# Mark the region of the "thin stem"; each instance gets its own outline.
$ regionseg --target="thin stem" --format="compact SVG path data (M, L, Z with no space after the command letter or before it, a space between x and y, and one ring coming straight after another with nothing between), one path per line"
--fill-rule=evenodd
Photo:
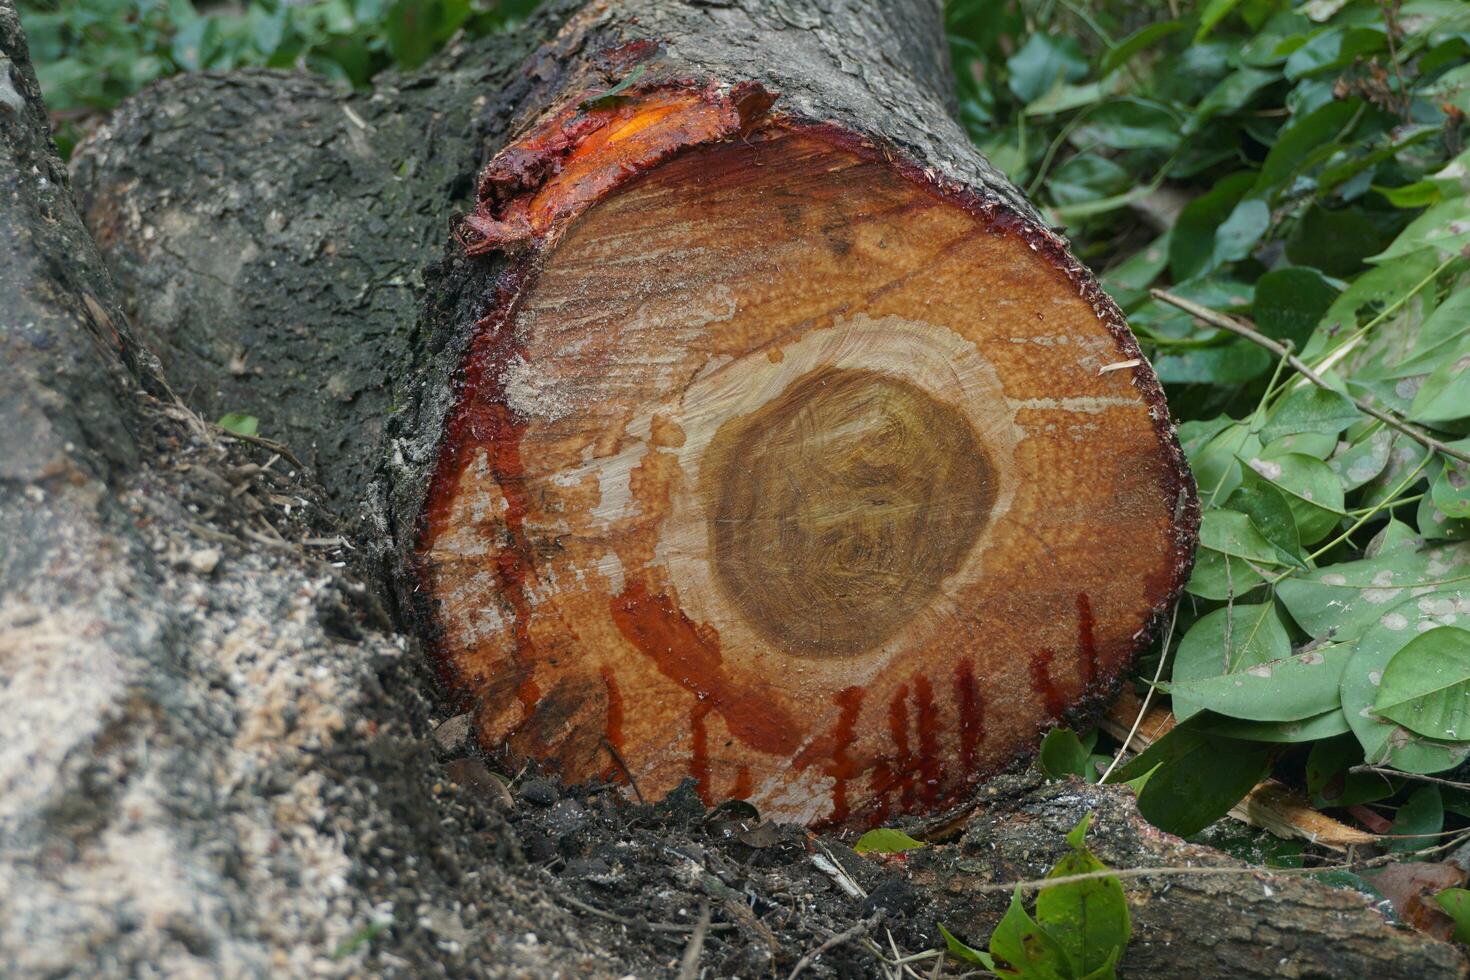
M1033 197L1037 194L1043 182L1060 147L1081 122L1087 118L1091 111L1091 106L1075 116L1060 130L1058 134L1051 142L1043 158L1038 165L1037 174L1026 188L1028 196Z
M1347 540L1360 528L1382 510L1404 490L1414 482L1433 457L1427 454L1417 467L1391 492L1387 498L1359 518L1344 532L1307 556L1307 561L1312 562L1339 544ZM1285 573L1270 581L1273 585L1292 574L1297 569L1288 569Z
M1184 311L1210 326L1236 334L1282 357L1308 381L1324 390L1340 393L1304 362L1291 353L1289 348L1246 325L1184 298L1160 289L1151 289L1151 294L1157 299ZM1363 413L1376 419L1436 452L1470 464L1470 455L1454 448L1435 438L1422 429L1377 408L1358 398L1345 396Z
M1022 881L966 886L967 891L979 893L1007 892L1017 890L1028 892L1066 884L1110 878L1182 877L1243 874L1292 876L1317 874L1334 871L1349 871L1405 860L1411 855L1426 855L1449 850L1470 838L1470 834L1462 833L1448 842L1416 851L1384 855L1361 862L1319 866L1310 868L1270 868L1254 866L1212 866L1198 867L1182 866L1104 870Z
M1339 345L1323 357L1314 368L1318 371L1324 371L1333 366L1355 346L1357 342L1377 325L1385 320L1432 282L1451 264L1460 256L1456 254L1447 258L1414 286L1411 290L1391 304L1350 335Z
M1176 605L1171 613L1171 617L1163 639L1159 660L1135 720L1114 758L1099 780L1099 784L1105 783L1120 763L1127 751L1132 740L1136 735L1147 713L1152 697L1158 688L1164 665L1168 658L1169 649L1177 617L1178 606Z
M1446 786L1458 789L1470 790L1470 783L1455 781L1429 775L1405 772L1368 764L1364 764L1350 767L1348 771L1352 773L1368 772L1392 778L1398 778ZM1407 835L1411 836L1429 836L1427 835Z
M1367 513L1371 514L1384 510L1390 510L1420 501L1427 494L1421 493L1403 497L1392 498L1370 508L1358 508L1346 512L1350 517Z

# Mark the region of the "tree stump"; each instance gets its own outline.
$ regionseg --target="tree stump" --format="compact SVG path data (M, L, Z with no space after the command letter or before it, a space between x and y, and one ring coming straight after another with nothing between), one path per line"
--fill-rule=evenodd
M521 108L526 124L481 173L477 208L457 228L467 253L505 258L457 368L413 554L438 652L455 684L472 695L484 745L553 762L567 779L622 778L654 797L692 777L703 800L746 797L771 816L826 825L862 825L937 806L1032 748L1038 731L1103 699L1184 582L1197 518L1193 492L1156 380L1112 303L1012 186L976 153L948 114L937 4L840 5L806 30L775 29L783 4L757 3L710 9L652 0L582 10L552 48L562 73Z

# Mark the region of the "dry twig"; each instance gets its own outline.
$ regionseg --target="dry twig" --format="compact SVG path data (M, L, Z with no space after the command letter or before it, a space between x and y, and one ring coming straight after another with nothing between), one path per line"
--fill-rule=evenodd
M698 972L698 965L706 936L709 930L711 913L708 903L702 905L700 915L683 955L676 980L694 980Z
M848 929L834 935L810 952L804 955L796 964L787 979L794 980L824 952L867 934L881 921L885 914L882 909Z
M1189 314L1207 325L1230 332L1276 354L1311 383L1325 390L1341 393L1330 385L1308 365L1293 354L1290 348L1262 334L1237 320L1161 289L1151 289L1152 296ZM1469 464L1470 455L1446 444L1419 427L1353 396L1345 395L1359 411L1374 418L1434 451Z

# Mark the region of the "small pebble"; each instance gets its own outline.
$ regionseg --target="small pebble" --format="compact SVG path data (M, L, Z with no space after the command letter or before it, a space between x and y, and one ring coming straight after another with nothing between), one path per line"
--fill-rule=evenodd
M471 735L471 714L465 713L448 719L434 729L432 735L437 746L444 755L451 755L461 752L467 745Z
M558 800L560 794L557 787L551 781L541 778L531 778L522 784L517 795L523 801L540 806L549 806Z
M205 548L191 553L187 559L188 567L196 573L203 575L211 574L221 562L222 554L218 548Z
M545 822L547 831L557 837L568 837L584 827L587 819L586 811L582 804L573 799L563 799L556 802L548 812Z

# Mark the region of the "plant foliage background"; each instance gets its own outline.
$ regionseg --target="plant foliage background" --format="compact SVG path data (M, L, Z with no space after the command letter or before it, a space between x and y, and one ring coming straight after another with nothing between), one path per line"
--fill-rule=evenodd
M1324 808L1368 807L1399 835L1438 834L1470 811L1470 797L1458 786L1397 777L1362 767L1453 777L1470 752L1470 492L1466 465L1362 413L1357 402L1387 411L1461 452L1470 451L1470 248L1470 155L1463 146L1470 105L1470 6L1457 0L1311 0L1219 0L1179 7L1059 0L1006 7L972 0L950 6L952 45L967 123L975 140L1067 228L1083 258L1101 271L1166 385L1205 508L1200 550L1159 679L1183 725L1117 776L1144 777L1139 806L1153 822L1185 834L1200 832L1272 770L1301 786ZM1317 388L1263 346L1206 324L1149 294L1152 286L1246 322L1267 337L1290 345L1333 389ZM1455 837L1396 837L1390 846L1406 851L1458 842Z
M1116 776L1136 780L1144 813L1161 826L1187 834L1202 831L1270 771L1305 790L1316 806L1393 823L1390 847L1415 855L1463 842L1470 800L1462 768L1470 751L1470 476L1465 465L1362 413L1359 401L1393 413L1461 452L1470 451L1470 152L1464 146L1470 105L1470 5L1458 0L1158 0L952 0L946 14L964 121L974 139L1068 234L1123 308L1167 388L1205 509L1198 563L1167 646L1140 666L1140 684L1158 683L1182 725ZM22 0L23 18L65 149L91 118L154 79L174 72L256 65L313 70L358 87L383 68L415 68L456 32L504 30L535 0L252 0L244 6L195 7L187 0ZM1289 345L1330 384L1323 391L1262 346L1209 325L1150 295L1160 287ZM1097 779L1094 740L1054 732L1042 762Z

